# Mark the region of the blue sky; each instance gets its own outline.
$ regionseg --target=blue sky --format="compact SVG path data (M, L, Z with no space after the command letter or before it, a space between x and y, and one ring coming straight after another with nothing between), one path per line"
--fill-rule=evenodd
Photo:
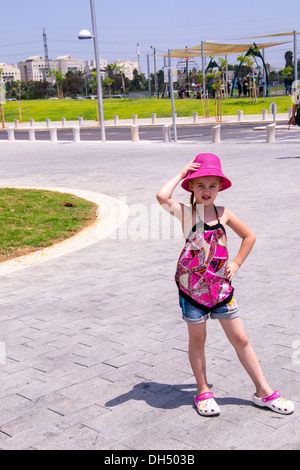
M244 2L240 0L219 0L188 2L181 0L152 0L148 2L133 0L95 0L100 56L111 62L124 59L137 60L136 43L140 45L140 60L142 72L146 72L146 54L153 55L150 46L155 46L158 55L173 49L195 46L206 40L226 43L235 38L300 30L300 15L299 0L290 0L286 3L282 0L260 0L260 2ZM42 33L45 27L48 40L49 57L54 60L58 55L70 54L79 59L94 59L93 41L79 41L76 36L81 29L91 29L90 0L53 0L49 1L37 0L1 0L0 51L0 62L9 63L16 63L33 55L44 55ZM281 45L266 51L266 61L277 67L284 67L284 52L293 49L293 43ZM237 56L228 56L229 62L235 64ZM256 39L257 42L271 42L272 38ZM158 68L162 65L163 59L158 57ZM300 59L300 43L297 50ZM236 40L240 43L248 41Z

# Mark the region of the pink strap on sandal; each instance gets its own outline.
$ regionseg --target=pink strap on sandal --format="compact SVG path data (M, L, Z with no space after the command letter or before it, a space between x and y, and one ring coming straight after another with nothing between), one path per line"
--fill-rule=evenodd
M194 402L197 410L200 415L205 416L212 416L220 414L220 409L218 405L214 399L214 395L210 392L207 392L200 395L194 397Z
M280 393L276 390L273 394L267 397L262 398L262 402L265 403L269 402L270 401L281 397Z
M204 393L200 395L194 397L194 402L197 403L200 401L212 398L214 398L214 397L213 393L209 392L205 392L207 393Z
M281 397L280 393L276 390L274 393L269 396L261 398L256 397L256 395L253 396L253 400L256 405L260 407L266 407L270 408L272 411L282 414L292 414L295 408L293 401L287 400Z

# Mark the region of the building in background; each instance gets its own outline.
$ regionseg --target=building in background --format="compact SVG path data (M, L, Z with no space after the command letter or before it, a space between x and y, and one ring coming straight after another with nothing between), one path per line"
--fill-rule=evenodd
M139 70L139 65L138 61L134 61L126 60L122 61L118 60L116 63L117 66L120 67L126 77L130 80L131 80L134 78L133 71L136 70L134 69Z
M18 67L20 71L21 77L21 81L43 81L47 79L49 70L45 59L41 56L32 56L22 62L18 62ZM50 60L49 65L50 69L53 68L53 64Z
M62 73L63 77L64 76L69 72L77 72L79 71L83 73L85 72L85 65L84 61L76 59L73 57L69 55L63 55L65 56L60 56L53 60L53 69Z
M20 81L21 80L21 76L20 71L15 65L9 65L4 63L0 63L0 68L2 72L1 77L4 82L16 81Z
M94 60L85 61L76 59L70 55L63 55L47 62L45 58L41 56L34 56L30 57L23 62L19 62L17 67L13 65L5 67L10 67L10 73L7 73L7 77L12 76L19 76L18 80L25 81L42 81L46 80L52 83L53 79L47 75L49 75L49 69L52 69L61 72L64 77L69 72L75 72L79 71L86 74L86 76L91 75L96 66ZM130 80L134 78L133 73L134 69L139 70L139 65L138 61L134 61L126 60L122 61L118 60L116 64L122 71L126 77ZM108 60L99 57L100 62L101 78L104 79L107 75Z
M85 71L87 75L88 76L92 74L92 73L96 68L95 60L87 60L89 61L85 61ZM101 74L101 78L104 79L106 76L106 69L108 65L108 61L107 60L100 57L99 56L100 70Z
M36 56L30 57L24 61L18 63L18 69L20 70L21 80L24 81L42 81L46 80L50 82L53 81L49 76L49 69L52 69L61 72L64 77L68 72L72 72L81 71L83 74L85 71L85 66L84 61L76 59L68 54L64 56L58 56L55 60L51 61L47 64L45 58L41 56Z

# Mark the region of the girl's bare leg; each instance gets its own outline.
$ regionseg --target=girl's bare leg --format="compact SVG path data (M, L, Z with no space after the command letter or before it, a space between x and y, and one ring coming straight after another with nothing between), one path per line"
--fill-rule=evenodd
M198 396L209 391L209 387L207 382L206 373L205 345L206 337L206 322L196 324L188 323L189 341L189 358L190 362L197 384L198 392Z
M223 328L228 339L235 349L240 361L255 385L256 389L256 396L260 398L271 395L273 391L266 381L255 353L250 344L242 323L241 318L236 318L230 319L219 320Z

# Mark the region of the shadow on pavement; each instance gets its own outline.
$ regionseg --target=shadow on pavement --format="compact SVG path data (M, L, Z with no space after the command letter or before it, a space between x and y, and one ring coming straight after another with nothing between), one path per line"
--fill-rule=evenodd
M193 398L197 391L195 384L184 384L172 385L155 382L141 382L133 387L133 389L126 393L112 399L105 403L105 406L110 407L114 407L131 400L143 400L150 406L155 408L172 409L187 405L193 404ZM229 397L221 398L215 397L219 405L254 406L252 401L234 397Z

